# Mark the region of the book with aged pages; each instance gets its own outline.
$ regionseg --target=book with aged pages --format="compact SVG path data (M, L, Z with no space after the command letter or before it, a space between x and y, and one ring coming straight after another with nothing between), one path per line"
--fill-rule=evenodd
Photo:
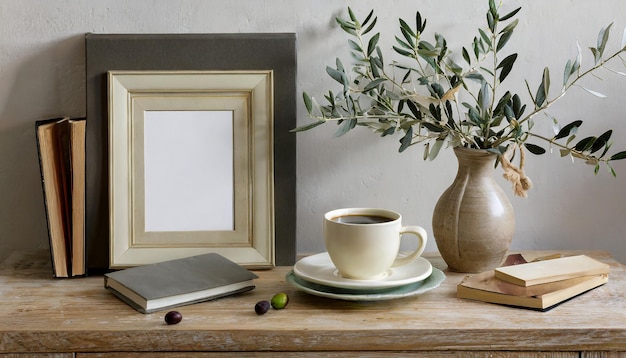
M577 277L604 274L609 274L609 265L584 255L571 256L533 262L516 265L499 267L495 269L495 277L502 280L521 286L528 286L564 280Z
M84 229L85 215L85 134L86 122L84 118L74 119L67 117L36 121L36 138L41 174L53 272L54 277L66 277L84 275L85 271Z
M127 304L142 313L149 313L179 306L197 303L251 290L255 288L253 281L258 276L239 265L216 253L200 255L130 268L105 274L104 279L104 286Z

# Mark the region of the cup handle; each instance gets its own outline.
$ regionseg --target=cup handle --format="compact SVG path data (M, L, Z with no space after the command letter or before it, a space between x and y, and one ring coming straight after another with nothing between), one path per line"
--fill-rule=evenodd
M410 254L406 256L402 257L397 257L393 263L392 267L402 266L411 262L420 255L421 255L425 248L427 241L427 234L426 230L419 226L408 226L400 228L400 238L401 240L401 235L406 233L415 235L419 239L419 243L417 249Z

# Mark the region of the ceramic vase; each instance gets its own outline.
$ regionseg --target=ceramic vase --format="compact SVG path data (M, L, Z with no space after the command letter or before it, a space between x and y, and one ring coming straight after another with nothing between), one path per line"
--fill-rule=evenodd
M496 158L495 154L486 151L458 147L453 149L458 161L458 171L453 183L442 195L436 205L433 215L433 232L437 246L449 269L459 272L475 273L490 270L501 265L511 244L515 226L514 210L507 196L494 178L494 165Z

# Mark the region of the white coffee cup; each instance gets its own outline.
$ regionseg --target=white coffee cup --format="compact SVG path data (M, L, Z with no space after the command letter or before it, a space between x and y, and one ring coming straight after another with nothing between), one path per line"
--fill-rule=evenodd
M331 259L341 276L349 279L372 280L379 279L386 276L390 268L408 264L415 260L424 250L427 240L427 233L421 226L402 226L400 214L392 210L373 208L345 208L330 211L324 215L324 237L326 248ZM399 255L402 234L414 234L418 239L418 247L408 255Z

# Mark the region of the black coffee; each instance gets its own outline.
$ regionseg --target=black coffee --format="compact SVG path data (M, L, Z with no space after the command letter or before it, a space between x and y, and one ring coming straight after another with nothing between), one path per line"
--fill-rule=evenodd
M388 217L373 215L344 215L346 216L341 216L330 219L333 221L341 223L356 224L372 224L383 223L393 221L393 219Z

